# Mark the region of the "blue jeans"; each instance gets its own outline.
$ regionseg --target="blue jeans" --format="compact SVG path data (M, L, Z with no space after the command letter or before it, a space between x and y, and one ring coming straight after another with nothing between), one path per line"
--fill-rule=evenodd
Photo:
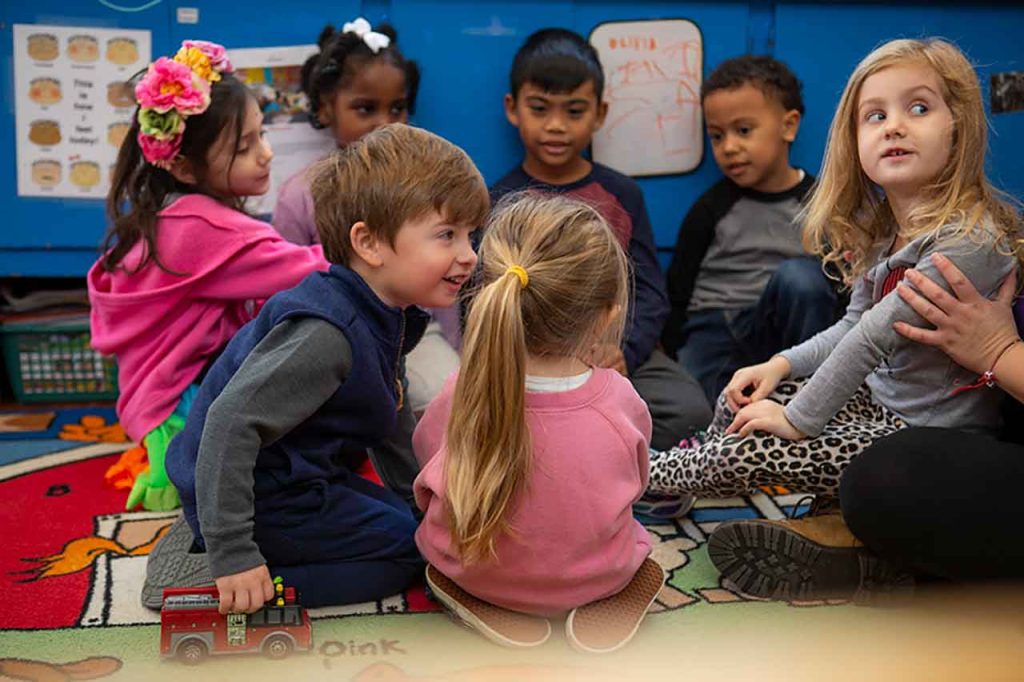
M734 310L704 310L690 314L683 328L685 341L677 354L678 361L701 385L712 405L735 371L742 367L763 362L779 352L796 345L832 325L837 320L838 296L822 271L819 260L808 257L785 260L770 279L758 302L752 307Z

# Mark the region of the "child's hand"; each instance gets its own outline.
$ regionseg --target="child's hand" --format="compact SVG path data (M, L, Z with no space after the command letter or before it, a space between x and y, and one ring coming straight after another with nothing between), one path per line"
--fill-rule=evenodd
M592 347L590 361L595 367L613 369L619 372L624 376L628 376L627 372L627 368L624 356L621 350L617 345L611 344L598 344Z
M252 613L263 607L266 602L274 597L274 587L266 564L242 572L217 578L215 582L220 596L219 610L220 614L235 613Z
M785 415L783 406L771 400L760 400L741 409L726 430L726 434L738 433L741 437L745 437L756 431L768 432L786 440L794 441L804 439L806 435L794 427Z
M736 414L742 407L766 398L791 371L790 363L784 357L777 355L766 362L737 370L723 391L729 408ZM748 388L754 389L750 396L744 395Z

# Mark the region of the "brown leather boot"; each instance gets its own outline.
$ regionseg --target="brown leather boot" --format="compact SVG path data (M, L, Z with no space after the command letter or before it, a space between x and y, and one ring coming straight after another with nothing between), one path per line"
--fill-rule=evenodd
M724 522L713 531L708 542L709 556L722 575L746 594L761 598L803 601L826 599L852 600L859 603L880 605L907 597L913 590L913 577L872 553L850 532L837 507L823 509L819 508L800 518L779 520L752 519Z

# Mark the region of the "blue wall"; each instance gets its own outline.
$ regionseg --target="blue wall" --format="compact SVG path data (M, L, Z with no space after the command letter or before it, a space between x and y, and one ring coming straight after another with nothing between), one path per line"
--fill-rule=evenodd
M0 90L5 100L0 123L0 275L84 276L106 227L101 201L22 198L16 196L12 23L28 23L137 28L152 30L154 55L168 54L183 38L205 38L233 48L311 43L326 20L338 24L362 13L374 23L385 18L397 27L404 52L421 63L423 80L416 122L464 146L491 182L519 160L518 137L505 121L501 105L511 56L527 34L542 26L562 25L587 34L598 24L609 20L685 18L696 22L704 37L704 75L724 59L749 51L772 53L787 62L804 82L807 113L792 155L795 163L815 173L818 168L831 115L850 70L871 48L890 38L942 35L958 43L978 66L986 96L990 73L1024 70L1024 8L993 4L893 2L866 2L828 5L806 2L689 2L586 0L436 0L354 0L325 3L320 0L251 0L243 4L213 0L190 0L201 12L199 25L177 25L174 4L159 0L9 0L0 7ZM697 196L719 176L712 157L707 152L701 165L691 174L641 179L659 247L671 248L681 218ZM1024 199L1024 111L992 117L990 173L996 184Z

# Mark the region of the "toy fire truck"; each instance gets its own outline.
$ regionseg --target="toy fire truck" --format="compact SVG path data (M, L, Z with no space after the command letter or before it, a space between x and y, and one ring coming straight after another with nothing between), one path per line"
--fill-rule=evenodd
M284 587L279 579L275 579L276 596L260 610L249 614L219 614L219 595L216 587L186 588L168 588L164 590L161 612L161 656L174 657L189 665L199 664L209 655L259 652L272 659L284 658L296 651L310 651L313 645L310 619L305 609L297 603L294 588Z

